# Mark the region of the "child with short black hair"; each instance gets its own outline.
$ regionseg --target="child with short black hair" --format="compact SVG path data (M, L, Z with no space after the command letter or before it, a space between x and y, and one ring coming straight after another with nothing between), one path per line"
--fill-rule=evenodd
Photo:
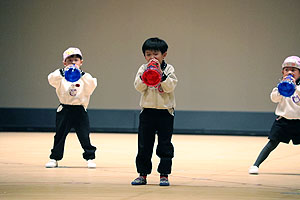
M295 91L293 95L289 97L282 96L279 92L278 87L275 87L272 91L271 95L271 99L274 103L278 103L275 113L278 116L274 122L272 126L271 130L269 134L269 141L264 148L263 148L253 166L249 167L249 174L258 174L260 165L278 145L281 142L288 144L292 139L294 145L300 144L300 88L299 84L300 72L300 58L297 56L289 56L283 61L282 68L283 80L286 80L292 76L291 78L295 85L297 85Z
M143 185L147 184L146 176L152 172L152 163L151 161L155 139L156 133L158 137L158 145L156 151L157 156L161 159L157 170L160 174L160 186L170 186L168 176L171 172L172 163L172 159L174 156L174 148L171 140L173 132L174 116L175 100L174 91L177 84L177 78L175 75L173 66L165 62L165 58L167 54L168 46L166 42L158 38L149 38L144 43L142 47L142 51L147 62L147 64L143 64L138 71L134 83L135 89L141 93L140 105L142 108L139 118L138 141L138 153L136 157L136 165L139 176L135 180L130 183L133 185ZM147 70L147 66L151 61L156 63L161 74L161 79L159 84L155 86L148 86L142 78L143 73Z
M83 157L87 162L88 168L95 168L96 164L94 163L96 147L91 145L89 136L90 132L89 118L86 110L89 103L90 97L97 85L97 79L92 77L89 73L83 72L80 68L83 62L81 52L78 48L70 47L63 54L63 60L64 68L58 69L48 75L48 80L50 85L56 88L56 92L60 102L60 104L57 109L56 116L56 133L54 137L54 144L51 151L50 160L45 166L47 168L53 168L58 167L58 161L63 158L65 140L72 127L74 128L84 152ZM80 79L74 82L70 82L65 79L65 73L70 67L75 67L80 70L81 75Z

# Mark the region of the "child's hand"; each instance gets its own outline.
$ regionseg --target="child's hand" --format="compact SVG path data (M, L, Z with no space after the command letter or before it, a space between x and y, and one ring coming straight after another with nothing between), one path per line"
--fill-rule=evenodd
M74 64L70 64L66 66L65 67L64 69L65 71L72 67L77 67L75 68L80 69L80 67L78 65Z
M151 58L147 64L148 67L151 62L155 62L156 63L158 68L161 73L162 73L161 66L159 60L155 59L157 58L152 58L152 60Z
M291 75L292 76L288 75L286 76L284 76L282 80L285 81L292 80L295 85L296 83L296 82L295 78Z

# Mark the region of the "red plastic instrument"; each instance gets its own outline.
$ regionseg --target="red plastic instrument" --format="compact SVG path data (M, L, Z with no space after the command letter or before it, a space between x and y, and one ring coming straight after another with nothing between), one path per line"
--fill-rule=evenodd
M142 75L142 77L141 77L144 83L150 87L154 87L158 85L161 81L162 75L160 70L159 69L159 63L156 62L156 61L152 61L148 64L147 68Z

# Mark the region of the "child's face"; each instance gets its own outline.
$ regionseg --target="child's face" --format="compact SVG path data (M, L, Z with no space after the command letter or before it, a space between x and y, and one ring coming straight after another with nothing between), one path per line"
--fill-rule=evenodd
M64 66L67 66L75 64L78 68L79 67L82 65L83 61L83 59L82 61L79 57L73 56L69 56L71 57L66 58L65 62L63 62Z
M145 53L145 58L148 63L151 59L153 59L154 58L158 60L161 65L163 60L166 57L167 53L166 51L163 55L161 52L162 51L156 50L146 50Z
M294 79L297 80L300 76L300 72L298 68L292 67L284 67L282 71L283 77L288 76L289 74L293 75Z

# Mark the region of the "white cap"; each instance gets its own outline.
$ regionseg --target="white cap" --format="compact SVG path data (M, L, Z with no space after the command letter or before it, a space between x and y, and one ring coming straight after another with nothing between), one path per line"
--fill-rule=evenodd
M282 68L287 67L294 67L299 69L300 71L300 58L297 56L290 56L288 57L284 60L284 61L282 65Z
M73 55L80 55L82 59L82 54L80 50L80 49L73 47L71 47L69 48L68 49L64 51L63 56L63 62L65 62L66 58L67 58Z

